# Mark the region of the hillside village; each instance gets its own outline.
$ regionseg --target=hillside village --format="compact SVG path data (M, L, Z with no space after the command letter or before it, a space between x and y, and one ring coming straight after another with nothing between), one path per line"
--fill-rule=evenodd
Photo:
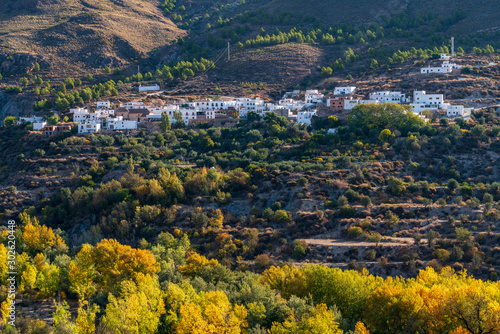
M429 94L425 91L415 90L411 98L399 91L376 91L364 96L356 94L357 87L350 86L346 87L337 87L330 93L313 89L303 92L296 90L285 93L279 101L271 103L257 97L221 97L213 100L209 98L188 100L181 98L176 98L166 102L145 103L140 101L110 103L110 101L101 101L96 103L95 108L73 108L69 110L73 124L77 125L79 134L96 133L100 131L136 131L140 125L153 124L162 121L162 117L168 116L170 124L182 123L186 126L198 126L202 124L225 127L237 125L238 120L247 118L248 113L252 112L261 117L267 113L274 112L279 116L283 116L290 121L311 126L313 117L327 117L339 112L348 112L359 105L366 104L394 103L410 105L412 111L423 118L430 116L432 111L444 111L446 117L469 119L473 108L466 108L462 102L455 103L451 100L446 100L444 94ZM33 131L40 131L47 135L71 130L71 123L50 124L41 117L20 117L16 123L33 123ZM421 74L444 74L460 70L462 66L450 62L450 56L441 53L442 67L421 67ZM157 85L151 86L139 86L139 92L156 92L161 88ZM318 108L321 108L327 112L318 113ZM303 99L297 98L303 95Z

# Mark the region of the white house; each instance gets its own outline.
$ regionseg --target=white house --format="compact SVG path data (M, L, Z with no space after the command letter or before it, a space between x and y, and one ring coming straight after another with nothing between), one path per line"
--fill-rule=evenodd
M349 95L354 93L356 89L356 87L336 87L334 91L334 95Z
M440 57L441 60L450 60L451 58L452 57L446 54L441 54Z
M455 69L462 69L462 65L459 65L455 63L450 63L449 61L445 61L442 63L442 67L446 68Z
M157 84L150 86L139 86L139 91L141 92L154 91L158 91L160 90L160 86Z
M83 113L88 113L88 110L85 108L72 108L68 111L71 113L76 114L80 113L85 114Z
M316 110L312 111L299 111L297 114L297 123L300 123L305 124L310 126L311 125L311 121L313 116L317 116L317 114Z
M115 118L109 118L106 122L106 128L109 130L132 130L137 129L137 121L133 120L123 120L123 116L119 116Z
M448 67L432 67L428 66L428 67L421 68L421 74L429 74L433 73L442 74L451 73L452 71L452 69Z
M26 123L30 123L41 122L43 121L43 117L31 116L33 117L20 117L16 122L17 125L20 125Z
M110 101L100 101L98 102L97 103L97 109L108 109L112 106L111 105Z
M128 102L123 105L123 108L130 109L148 109L148 106L144 105L144 103L142 102Z
M337 128L331 128L327 130L327 134L333 134L337 133Z
M305 106L308 107L312 106L318 103L322 103L323 101L324 95L322 94L317 90L307 90L305 94Z
M370 100L379 100L380 103L386 103L390 102L397 103L405 103L409 102L409 100L404 93L393 91L381 91L377 92L371 93L369 95Z
M413 103L409 104L413 107L413 112L418 113L423 111L427 109L430 110L446 109L450 104L444 103L444 99L443 94L428 94L424 91L414 91Z
M284 99L287 98L291 98L300 94L300 90L294 90L291 92L286 92L283 97Z
M379 100L353 100L348 99L344 100L344 109L347 110L352 110L355 106L365 104L379 104Z
M444 60L440 67L432 67L430 66L421 68L421 73L423 74L427 74L434 73L441 74L452 73L453 69L460 69L463 67L460 65L455 64L457 63L450 63L449 60Z
M95 121L97 118L95 114L90 114L88 110L86 109L73 109L73 122L78 123L82 123L87 121L91 121L91 120Z
M92 133L96 133L101 130L101 124L100 122L90 121L91 122L87 122L78 124L78 132L79 134Z
M471 114L471 112L473 108L466 108L462 105L449 105L447 109L447 117L454 118L460 117L461 118L469 118Z
M305 106L305 102L292 99L290 99L288 98L286 99L279 100L278 105L278 107L287 108L293 110L302 110Z
M247 111L255 111L257 106L262 106L265 104L263 100L261 100L258 98L254 99L246 98L237 98L235 101L235 107L238 108L245 108L249 110Z
M34 122L33 125L33 130L35 131L39 131L47 125L47 122Z
M211 99L207 99L205 100L200 100L188 103L189 107L192 107L200 111L213 110L227 110L228 106L228 105L226 101L212 101Z

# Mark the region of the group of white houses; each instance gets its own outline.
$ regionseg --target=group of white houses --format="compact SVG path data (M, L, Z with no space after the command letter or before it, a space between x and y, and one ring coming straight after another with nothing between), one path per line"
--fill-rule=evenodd
M317 116L317 111L310 108L324 102L324 95L317 90L307 90L304 101L295 100L287 95L276 104L268 103L258 98L225 98L215 101L210 99L198 100L188 102L182 101L167 105L150 106L140 102L129 102L114 111L108 102L98 102L96 111L91 113L86 109L71 109L74 122L78 123L79 133L89 133L96 132L102 129L113 130L130 130L137 129L137 123L143 121L160 121L163 114L168 115L172 124L180 117L186 125L193 121L213 120L218 117L230 115L244 119L250 111L262 116L269 112L274 112L296 122L311 125L312 116ZM356 87L337 87L334 92L336 95L327 99L327 105L336 110L351 110L358 105L367 104L376 104L390 102L410 105L414 113L420 113L425 110L447 110L447 117L466 117L470 114L470 110L461 106L452 106L448 103L445 103L443 94L428 94L424 91L414 91L412 103L404 93L397 91L381 91L370 93L368 99L354 99L352 94L356 91Z
M451 63L450 61L451 57L445 54L441 54L441 58L439 59L443 60L443 63L438 67L431 67L430 65L427 67L422 67L420 72L422 73L420 74L429 74L433 73L440 74L452 73L453 69L462 69L462 66L455 63Z
M267 103L263 100L258 98L223 98L219 100L203 99L205 100L187 101L182 100L166 105L148 105L141 102L128 102L114 109L109 101L98 101L94 112L84 108L74 108L69 110L73 117L73 122L78 124L78 133L93 133L103 130L136 130L139 122L160 121L164 114L168 115L172 124L181 118L186 125L192 122L205 122L226 117L233 118L245 118L250 111L262 116L269 112L275 112L279 115L296 122L311 125L312 118L317 115L317 111L312 108L325 101L325 96L317 90L306 90L304 100L296 100L292 97L300 95L300 91L287 92L282 99L275 103ZM462 105L452 105L445 103L443 94L428 94L424 91L413 91L413 102L404 93L397 91L381 91L370 93L368 99L355 99L353 95L357 87L335 87L334 95L326 99L326 105L332 110L351 110L358 105L367 104L391 103L410 104L414 113L420 113L425 110L445 110L448 117L470 117L471 108L466 108ZM18 119L18 124L27 123L33 123L33 130L38 131L43 130L47 125L43 118L32 116ZM449 59L441 57L446 63Z

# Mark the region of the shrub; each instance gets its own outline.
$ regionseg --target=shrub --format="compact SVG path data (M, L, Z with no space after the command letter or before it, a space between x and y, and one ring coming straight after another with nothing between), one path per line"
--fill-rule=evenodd
M345 205L340 208L339 215L342 218L350 218L354 216L356 211L355 210L355 209L348 205Z
M435 257L444 262L446 262L449 260L450 256L450 252L445 249L440 248L435 251Z
M307 243L305 241L301 240L295 240L293 243L293 256L294 258L299 260L304 258L306 254L308 247Z
M359 237L363 232L362 228L358 226L351 226L348 230L348 234L351 239L355 239L359 238Z

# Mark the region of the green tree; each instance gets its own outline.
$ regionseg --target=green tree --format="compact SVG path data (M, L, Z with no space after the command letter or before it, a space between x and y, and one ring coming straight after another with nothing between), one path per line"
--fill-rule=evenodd
M37 62L35 62L34 67L34 71L40 71L40 64Z
M179 127L183 127L185 124L181 113L179 112L174 112L173 116L173 120L175 120L176 126Z
M35 76L34 79L34 83L37 85L42 85L43 83L43 79L37 76Z
M21 85L25 87L29 84L29 80L27 78L23 77L22 79L21 77Z
M174 78L170 71L167 71L165 75L164 73L165 79L166 80L169 82L173 81L174 79Z
M378 61L374 59L371 61L370 68L374 70L377 69L378 69L379 65Z
M363 196L360 200L361 204L366 207L368 207L372 204L371 201L370 197L368 196Z
M56 125L59 121L59 117L56 115L54 115L52 116L47 119L48 123L48 124L52 125Z
M161 117L160 126L161 130L164 132L171 129L171 124L169 115L166 113L162 113Z
M12 116L8 116L4 118L4 126L12 126L16 123L17 119L17 117Z
M321 76L323 77L327 77L331 76L333 72L332 68L328 67L323 67L321 70Z
M406 191L406 187L404 186L403 181L399 179L392 176L388 179L388 188L387 188L390 193L396 196L398 196L405 192Z

